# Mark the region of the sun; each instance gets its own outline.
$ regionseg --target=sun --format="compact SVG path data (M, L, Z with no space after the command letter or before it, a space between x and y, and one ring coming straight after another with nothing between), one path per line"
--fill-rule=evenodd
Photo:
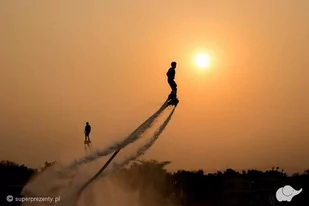
M206 68L210 66L210 58L207 54L203 53L198 54L195 58L195 64L200 68Z

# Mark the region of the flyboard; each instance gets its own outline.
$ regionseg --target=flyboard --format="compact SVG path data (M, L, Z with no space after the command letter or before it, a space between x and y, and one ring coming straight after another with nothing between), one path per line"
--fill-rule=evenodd
M179 102L179 101L176 95L173 94L173 92L171 92L168 97L168 106L173 106L177 107L177 106Z
M84 144L89 146L93 145L92 144L90 140L88 140L86 141L85 139Z
M84 143L84 148L86 153L89 153L87 152L92 150L92 142L89 140L85 140Z
M88 148L90 149L92 146L92 142L89 140L85 140L84 143L84 147L86 151Z

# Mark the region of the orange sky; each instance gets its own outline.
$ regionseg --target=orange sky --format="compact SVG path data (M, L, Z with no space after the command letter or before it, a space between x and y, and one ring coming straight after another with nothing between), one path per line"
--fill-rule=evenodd
M158 108L170 92L165 75L171 61L178 61L176 79L180 104L168 128L147 154L147 158L172 161L171 169L203 169L213 171L231 167L237 169L257 168L262 169L277 165L288 171L302 171L309 168L309 97L308 93L309 61L309 2L305 0L294 1L286 0L235 1L225 0L168 0L146 1L142 0L128 1L123 0L93 1L66 0L54 1L31 0L27 1L0 1L0 57L1 73L0 77L1 95L0 108L1 118L0 159L7 159L35 167L47 160L57 160L67 153L76 157L82 155L83 130L85 121L90 121L93 128L92 139L99 145L106 145L125 136ZM194 56L201 51L209 53L212 63L211 67L203 72L197 69L193 62Z

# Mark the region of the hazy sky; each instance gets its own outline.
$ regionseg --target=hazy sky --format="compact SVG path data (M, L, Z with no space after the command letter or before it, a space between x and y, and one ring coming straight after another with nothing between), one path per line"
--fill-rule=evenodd
M147 154L147 158L172 161L171 169L202 169L214 171L231 167L235 169L266 168L278 165L288 171L302 171L309 168L309 97L308 93L309 83L309 0L234 0L158 0L154 1L136 0L51 1L31 0L24 1L2 0L0 4L0 77L1 95L0 110L1 118L0 159L7 159L35 167L47 160L58 160L68 154L77 157L83 155L83 133L85 121L89 121L93 127L92 138L96 145L101 147L122 138L158 109L170 92L165 75L171 61L178 61L176 79L180 103L168 128ZM199 70L193 62L194 56L200 52L207 52L213 64L205 71Z

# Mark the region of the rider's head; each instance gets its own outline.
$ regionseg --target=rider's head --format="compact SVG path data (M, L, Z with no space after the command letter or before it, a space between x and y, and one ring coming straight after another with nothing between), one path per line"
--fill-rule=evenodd
M176 68L177 63L174 61L172 63L171 61L171 66L172 68Z
M86 125L89 125L89 122L86 122Z

